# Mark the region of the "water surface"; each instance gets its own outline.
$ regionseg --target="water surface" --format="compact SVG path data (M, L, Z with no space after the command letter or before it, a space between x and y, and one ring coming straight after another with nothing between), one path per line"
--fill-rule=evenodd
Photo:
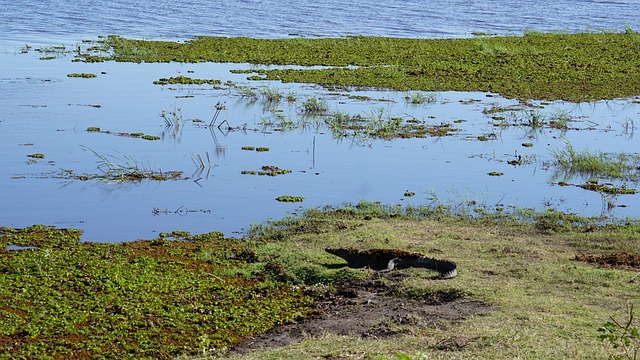
M546 114L566 110L575 121L569 131L516 127L500 128L482 111L493 106L510 106L518 103L483 93L438 92L436 103L413 106L405 101L406 92L329 90L307 85L247 82L246 75L230 74L229 69L249 68L248 64L94 64L72 63L70 55L43 62L32 47L63 43L72 48L80 40L106 34L153 38L186 38L197 34L259 37L369 35L421 37L460 37L475 31L502 34L520 34L526 29L561 31L638 28L638 1L558 1L551 4L539 1L443 1L428 3L421 1L360 2L170 1L46 1L12 2L2 0L0 16L0 163L0 225L22 227L37 223L85 229L84 240L124 241L157 236L159 232L186 230L194 233L218 230L230 235L270 218L278 218L303 208L363 200L413 204L444 203L469 203L492 208L525 207L540 208L551 207L583 214L608 214L619 217L640 215L636 196L607 197L578 188L556 186L562 178L550 168L551 152L569 142L579 149L597 149L609 152L637 152L638 142L634 133L640 110L632 99L585 104L551 103L538 110ZM458 129L454 136L388 140L335 138L327 127L312 124L284 130L266 124L282 118L297 124L301 123L300 103L311 96L328 101L330 110L366 116L380 112L389 117L414 118L429 124L451 124ZM64 174L100 174L98 154L120 163L132 160L139 166L157 171L183 171L188 180L121 182L74 179ZM268 86L295 95L297 101L266 108L260 100L252 103L239 95L239 86ZM179 75L229 81L235 86L153 86L154 79ZM219 119L235 127L235 131L206 127L218 102L227 104ZM266 164L293 171L276 177L241 175L242 170L259 170ZM181 127L166 128L161 113L180 110ZM162 137L157 142L115 135L120 132L137 132ZM304 196L303 203L279 203L274 198L283 195ZM68 78L67 73L97 73L94 79ZM269 152L243 151L242 146L269 146ZM207 167L200 172L193 158L209 158ZM519 155L528 161L521 166L507 164ZM85 131L96 126L112 134ZM359 100L348 97L353 94L378 100ZM44 153L45 159L28 158L33 153ZM487 176L490 171L503 172L503 177ZM491 135L494 140L478 141L482 135ZM586 179L567 179L575 183Z

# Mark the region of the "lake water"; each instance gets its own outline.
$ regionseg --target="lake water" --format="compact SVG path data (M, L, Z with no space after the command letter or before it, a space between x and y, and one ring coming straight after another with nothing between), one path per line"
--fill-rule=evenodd
M429 204L435 196L445 203L473 202L490 207L551 207L583 214L608 214L619 217L640 215L636 194L609 198L580 188L555 186L560 179L576 183L586 179L564 179L550 168L551 152L570 142L574 147L614 152L638 152L638 141L634 134L640 108L634 99L585 104L553 103L536 110L547 117L562 111L571 116L570 131L520 127L497 128L483 110L518 103L483 93L437 92L435 102L416 106L405 102L405 93L382 91L329 91L315 86L246 81L246 75L229 73L231 69L249 68L248 64L95 64L71 63L72 57L60 53L56 59L43 61L33 48L23 53L24 45L73 44L105 34L150 38L185 38L196 34L259 37L367 35L419 37L470 37L472 32L520 34L526 29L564 31L640 28L639 1L558 1L551 4L540 1L442 1L431 3L412 1L368 2L176 1L47 1L7 2L0 1L0 137L0 226L24 227L36 223L85 229L84 240L123 241L155 237L160 232L183 230L195 233L219 230L231 236L254 223L283 216L303 208L363 200L391 203ZM329 129L302 118L300 104L311 96L327 101L330 110L369 116L373 114L417 120L433 125L450 124L458 129L454 136L396 140L334 138ZM189 180L124 182L80 181L67 174L100 174L98 153L116 163L134 162L141 167L161 171L182 170ZM269 107L262 101L252 102L241 96L241 89L263 86L296 96L296 100ZM219 79L234 86L153 86L153 80L177 75ZM216 102L227 104L219 119L239 129L230 132L204 126L193 119L211 120ZM244 171L257 171L270 164L293 172L275 177L240 174ZM161 113L176 112L181 126L167 128ZM305 202L292 204L274 201L280 195L304 196ZM116 134L137 132L162 137L155 142ZM97 73L96 79L68 78L67 73ZM242 150L242 146L269 147L267 152ZM277 124L283 118L299 126L287 129ZM525 160L520 166L507 164L519 155ZM197 167L197 156L208 162L204 170ZM45 159L27 158L27 154L44 153ZM111 133L85 131L94 126ZM490 171L502 172L504 176L487 176ZM352 95L367 96L375 100L363 100ZM487 134L494 140L478 141ZM407 189L417 195L404 196Z

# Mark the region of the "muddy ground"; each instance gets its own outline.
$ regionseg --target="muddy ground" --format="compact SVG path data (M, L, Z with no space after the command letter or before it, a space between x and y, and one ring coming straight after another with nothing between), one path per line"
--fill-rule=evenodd
M342 284L316 304L316 311L315 315L302 321L281 326L241 344L231 350L231 354L245 353L255 349L280 347L296 343L306 338L316 338L331 334L353 336L363 338L390 338L419 328L432 327L447 322L460 321L472 315L492 311L491 307L481 302L464 298L462 293L456 291L433 293L418 299L389 295L391 289L377 280L370 280L365 282ZM463 348L466 344L454 338L441 345L447 347Z

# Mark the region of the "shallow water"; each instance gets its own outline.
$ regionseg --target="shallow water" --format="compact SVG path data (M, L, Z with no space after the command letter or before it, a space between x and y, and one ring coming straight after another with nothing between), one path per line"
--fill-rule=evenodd
M42 62L32 49L23 55L21 47L64 43L72 48L80 40L106 34L154 38L184 38L199 34L231 36L281 37L293 34L305 36L338 36L346 34L421 37L459 37L475 31L502 34L520 34L526 29L564 31L639 28L639 1L558 1L551 4L539 1L443 1L426 4L422 1L360 2L184 1L179 3L166 1L51 1L13 2L0 0L0 105L0 199L0 226L24 227L37 223L84 229L83 240L124 241L157 236L159 232L186 230L195 233L219 230L231 235L254 223L283 216L303 208L363 200L413 204L474 202L491 208L515 206L541 208L546 206L587 214L607 213L613 216L639 216L637 196L623 195L611 199L579 188L552 185L563 179L576 183L585 180L559 178L549 167L552 149L563 148L566 140L576 147L615 152L636 152L638 143L634 133L640 110L634 101L624 100L585 104L548 103L540 112L551 114L559 110L568 111L574 121L570 127L591 130L535 130L524 127L496 128L483 109L517 104L485 93L438 93L436 103L416 106L407 104L404 93L330 91L306 85L246 82L246 75L234 75L228 70L250 67L245 64L74 64L68 56ZM460 130L454 136L395 140L335 139L326 127L315 126L312 118L307 126L283 131L262 124L282 117L296 124L304 120L298 108L307 97L327 99L330 109L368 116L382 111L385 116L413 118L435 125L448 122ZM213 78L232 82L237 86L267 86L296 95L296 103L281 102L276 113L240 97L236 86L153 86L153 80L180 74L196 78ZM155 171L183 171L188 180L121 182L70 179L68 173L98 175L100 160L96 153L116 163L135 162L137 166ZM192 122L195 118L210 122L217 101L227 104L220 118L239 130L225 131ZM267 164L293 171L277 177L242 175L242 170L259 170ZM166 128L161 113L180 109L181 127ZM163 138L156 141L113 135L119 132L141 132ZM303 203L281 203L274 200L281 195L304 196ZM97 73L94 79L68 78L67 73ZM194 157L209 158L206 168L199 172ZM348 98L355 93L386 101L365 101ZM243 151L242 146L267 146L268 152ZM520 155L527 161L518 167L506 164ZM478 136L496 133L496 140L478 141ZM86 132L87 127L98 127L113 134ZM33 153L44 153L45 159L28 158ZM487 176L490 171L504 172L502 177ZM606 208L608 201L627 207ZM532 148L522 147L523 142L534 143ZM417 195L404 196L407 189Z
M526 127L499 128L482 111L493 106L510 106L518 103L481 93L438 92L436 103L413 106L404 101L405 93L385 91L338 92L307 85L249 82L228 70L250 67L242 64L180 64L72 63L69 56L43 62L33 50L23 55L17 51L0 55L11 71L2 70L0 77L0 102L5 106L0 118L0 187L4 206L0 207L1 225L20 227L38 223L85 229L84 240L123 241L157 236L159 232L186 230L196 233L217 230L232 235L251 224L295 212L298 208L367 200L394 203L427 204L436 201L453 204L472 201L490 208L515 206L541 208L546 205L583 214L601 214L607 201L601 195L575 187L553 186L562 179L576 184L585 179L555 178L547 163L551 160L550 150L563 148L566 140L576 147L615 152L637 152L637 140L630 128L638 118L639 105L629 100L584 104L549 103L537 111L548 115L564 109L575 121L569 126L580 130L533 129ZM300 112L301 103L310 96L327 100L330 110L370 116L380 113L390 117L414 118L432 125L448 123L460 130L454 136L388 140L334 138L327 127L310 124L283 131L263 123L277 120L277 115L297 124L305 118ZM160 171L182 170L189 180L167 181L109 182L68 178L66 170L78 174L100 174L98 153L117 163L133 161L142 168ZM297 97L296 103L281 102L275 107L279 113L266 108L264 100L253 103L238 95L240 86L266 86ZM154 79L178 75L234 82L235 87L204 85L153 86ZM613 216L639 215L636 196L622 195L614 199L616 205L627 205L606 211ZM293 172L275 177L240 174L244 170L259 170L269 164ZM227 104L217 123L227 120L236 130L204 126L212 119L216 102ZM178 111L182 126L165 128L162 111ZM114 135L120 132L139 132L163 138L156 141ZM304 196L303 203L280 203L274 199L282 195ZM66 77L69 72L95 73L98 78L88 79ZM242 146L269 147L269 152L243 151ZM198 154L208 162L201 172L193 160ZM519 167L506 164L519 155L528 161ZM496 133L496 140L478 141L478 136ZM86 132L88 127L98 127L113 134ZM375 100L355 100L349 95L368 96ZM46 159L27 158L32 153L43 153ZM502 177L487 176L490 171L504 172ZM522 147L522 142L533 142L533 148ZM417 193L412 197L403 195L407 190Z

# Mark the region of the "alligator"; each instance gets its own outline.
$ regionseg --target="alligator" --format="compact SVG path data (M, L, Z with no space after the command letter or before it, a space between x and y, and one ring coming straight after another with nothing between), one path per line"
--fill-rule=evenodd
M418 253L407 252L403 250L382 248L378 249L361 250L351 247L349 248L326 248L325 251L331 254L338 256L347 261L349 267L354 268L368 268L383 272L412 267L419 267L426 268L437 271L440 279L451 279L457 275L457 267L456 263L450 261L431 258Z

